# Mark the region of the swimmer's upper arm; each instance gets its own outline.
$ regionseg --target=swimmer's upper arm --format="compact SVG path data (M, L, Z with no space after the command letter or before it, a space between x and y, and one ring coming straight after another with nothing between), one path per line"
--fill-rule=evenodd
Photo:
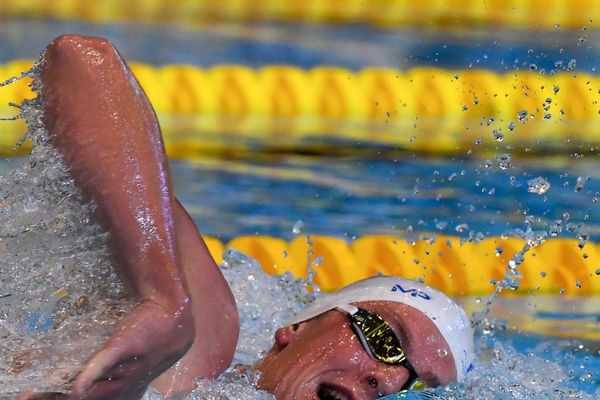
M192 219L180 203L175 199L174 211L176 235L180 261L182 265L192 303L192 312L194 319L196 340L183 358L173 367L161 376L152 384L166 396L191 390L196 386L196 377L217 378L231 363L239 334L239 318L234 298L227 283L216 265L197 228Z

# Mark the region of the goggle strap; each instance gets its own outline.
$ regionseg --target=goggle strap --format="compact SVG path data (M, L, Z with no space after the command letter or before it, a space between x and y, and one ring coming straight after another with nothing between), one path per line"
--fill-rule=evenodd
M351 316L355 315L360 310L355 305L349 304L343 304L345 305L340 305L336 306L336 309L340 311L350 315Z
M401 391L405 391L413 389L413 386L418 379L419 379L418 375L408 360L405 361L407 361L405 365L403 366L408 370L409 374L409 377L407 381L403 387L402 387Z

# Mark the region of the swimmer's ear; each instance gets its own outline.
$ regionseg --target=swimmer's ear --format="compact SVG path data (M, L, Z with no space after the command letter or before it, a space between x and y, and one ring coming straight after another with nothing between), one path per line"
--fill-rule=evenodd
M301 323L299 324L295 324L291 325L278 329L275 333L275 340L277 344L283 347L287 346L291 342L301 334L304 329L305 323Z

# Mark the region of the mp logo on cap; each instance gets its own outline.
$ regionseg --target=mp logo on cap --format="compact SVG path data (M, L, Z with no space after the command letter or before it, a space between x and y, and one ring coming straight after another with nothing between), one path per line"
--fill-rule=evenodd
M426 300L430 300L431 298L429 295L417 289L412 288L406 289L403 288L400 284L396 284L391 290L393 292L400 291L404 293L408 293L413 297L418 297L422 298Z

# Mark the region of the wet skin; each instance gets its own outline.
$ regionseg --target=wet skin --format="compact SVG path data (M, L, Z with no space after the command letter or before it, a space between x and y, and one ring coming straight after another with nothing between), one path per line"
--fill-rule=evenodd
M54 40L46 50L41 74L44 121L53 143L62 154L77 184L84 194L96 203L98 218L110 234L113 251L118 261L119 272L140 304L122 320L117 331L86 364L72 385L72 394L23 394L20 399L138 399L150 382L166 396L192 391L197 377L217 378L231 362L239 333L239 320L234 299L191 218L173 196L169 171L157 120L149 102L125 63L111 44L103 39L66 35ZM361 346L345 315L331 311L296 326L285 327L276 331L274 348L254 367L262 373L260 387L276 395L278 399L315 399L324 387L343 393L348 399L371 399L400 390L409 376L403 367L387 365L371 358ZM433 323L417 310L399 303L387 302L365 302L360 305L379 314L392 325L418 374L431 386L453 382L457 376L454 363L446 343Z
M111 247L118 263L117 268L139 305L121 321L116 332L86 364L72 385L72 397L87 399L135 399L140 397L151 382L183 356L184 365L169 371L156 382L167 394L192 389L195 376L214 377L230 364L239 331L238 315L232 295L189 216L173 196L170 176L159 126L153 110L143 91L114 47L104 39L65 35L56 39L45 50L41 72L43 121L53 143L63 156L65 162L82 193L97 204L97 218L110 234ZM20 398L46 398L41 395L27 394Z
M333 389L349 400L373 399L381 396L398 392L408 380L409 374L405 367L386 364L376 360L366 353L352 329L347 316L339 311L333 310L298 325L279 329L275 335L276 342L265 358L254 367L263 373L260 383L262 388L276 395L277 399L319 399L319 392L325 388ZM456 380L456 370L453 358L446 342L433 323L422 312L403 304L385 301L356 302L361 307L378 314L390 324L418 375L431 387L447 384Z

